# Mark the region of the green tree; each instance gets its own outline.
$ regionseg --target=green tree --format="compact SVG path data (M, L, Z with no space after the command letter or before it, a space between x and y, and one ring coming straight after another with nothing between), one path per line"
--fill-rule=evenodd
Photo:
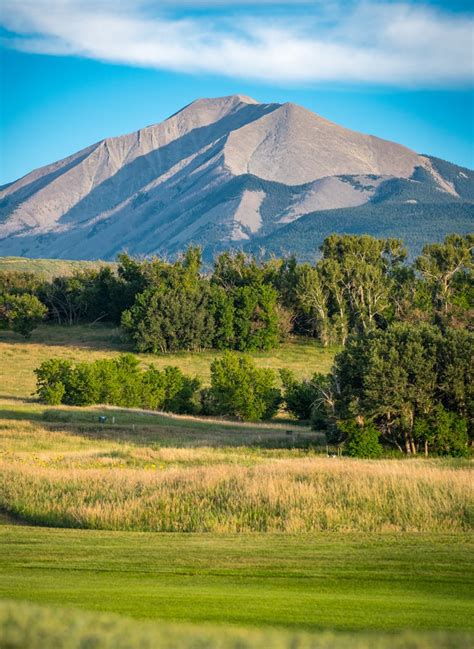
M190 248L180 260L171 265L155 259L146 270L149 283L148 287L136 296L134 305L122 314L122 326L128 331L138 351L155 353L182 350L198 350L211 347L214 336L214 321L211 302L211 292L208 280L199 276L200 254L197 249Z
M305 317L306 322L312 335L319 339L324 346L328 346L331 340L331 329L330 318L328 308L328 292L326 287L320 276L319 270L306 264L298 267L296 286L295 290L296 296L296 307Z
M274 372L268 369L256 368L252 360L247 357L242 357L232 352L225 352L223 356L214 360L211 365L211 386L208 396L213 414L238 417L244 420L251 420L255 421L271 418L277 411L281 396L276 386L276 377Z
M377 458L381 456L383 448L379 441L380 432L373 423L368 423L362 426L354 420L347 420L339 423L339 428L346 437L346 447L348 455L352 457L365 458Z
M216 285L211 285L210 310L214 323L214 330L212 346L217 349L233 349L235 346L235 308L232 294L227 292L223 287Z
M274 348L280 341L280 331L278 315L278 306L276 290L272 286L263 284L240 287L234 290L234 315L235 347L240 351L261 350L268 350Z
M436 406L438 395L437 353L441 338L439 331L426 325L416 326L396 323L386 330L374 330L365 335L352 336L345 348L336 358L335 380L338 388L337 411L340 419L353 418L362 426L370 419L377 423L384 439L411 454L418 452L413 432L416 416L428 416Z
M474 234L468 234L464 236L456 234L446 236L444 243L427 244L423 249L422 254L416 261L416 267L422 274L431 288L434 306L445 318L452 308L455 294L456 285L472 285L474 266L473 256L474 248Z
M414 437L424 446L425 456L431 450L440 455L448 455L462 457L468 455L468 443L467 424L466 419L461 417L456 413L448 411L439 403L429 417L420 417L416 420L414 428Z
M474 332L461 329L455 329L447 328L438 345L438 389L441 401L448 410L457 413L468 422L468 428L472 435L474 431Z
M16 295L7 295L0 298L0 321L4 327L20 334L26 338L30 337L32 332L44 319L47 313L47 309L43 303L35 296L27 293Z
M396 239L379 239L366 235L360 236L338 235L334 234L326 238L321 249L323 257L318 266L327 286L330 290L330 300L331 312L340 330L341 342L344 344L347 333L347 320L350 328L355 328L361 331L367 331L386 321L391 309L390 294L393 282L392 275L406 257L406 252L401 242Z

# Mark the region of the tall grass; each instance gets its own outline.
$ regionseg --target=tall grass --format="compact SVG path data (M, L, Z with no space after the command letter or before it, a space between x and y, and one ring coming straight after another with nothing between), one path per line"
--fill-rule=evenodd
M174 466L163 458L155 463L146 458L146 468L131 468L124 464L109 466L106 461L98 468L82 468L71 463L63 468L55 462L33 465L7 459L0 463L0 509L23 520L42 525L98 529L185 532L280 532L353 531L376 532L390 531L443 532L470 529L473 506L472 480L469 469L451 467L432 461L367 461L315 457L261 457L258 462L228 462L221 456L216 463L210 463L210 457L204 450L186 450L167 451L169 461L178 458L183 466Z

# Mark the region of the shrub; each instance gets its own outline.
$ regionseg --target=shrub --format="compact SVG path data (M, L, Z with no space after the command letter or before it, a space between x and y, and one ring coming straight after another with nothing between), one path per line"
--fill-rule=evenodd
M213 361L211 365L211 388L207 396L207 405L213 414L235 416L245 420L258 420L271 418L277 411L281 398L281 393L276 387L276 376L272 370L257 368L249 357L243 357L231 352L226 352L222 357Z
M102 403L124 407L142 407L157 410L166 410L179 413L196 413L199 408L198 392L200 385L199 379L185 376L178 368L168 367L161 371L151 368L144 371L140 369L138 360L132 354L125 354L110 360L99 360L92 363L80 363L75 366L68 362L57 359L46 360L35 372L37 377L37 393L40 400L51 405L65 404L80 406Z
M70 362L58 359L50 359L43 362L40 367L34 370L36 377L36 393L41 401L50 405L59 405L63 400L70 371L72 366Z
M45 317L48 310L37 297L26 293L18 295L6 295L0 299L0 319L4 327L20 334L26 338L30 337L32 332Z
M198 393L200 386L200 380L196 377L186 377L178 368L169 366L164 369L165 401L164 399L163 410L183 414L187 413L192 414L196 414L199 410L199 400Z
M371 423L363 425L359 425L355 420L348 420L339 423L339 428L346 436L346 449L349 456L363 458L375 458L380 457L383 449L379 441L379 432L375 425Z
M280 369L280 376L283 386L283 398L286 409L297 418L301 420L310 420L314 406L318 396L317 389L311 380L305 379L300 382L295 379L294 373L286 369Z
M465 418L461 417L455 413L447 411L442 405L438 405L430 417L419 417L414 424L414 434L415 438L426 443L426 452L428 448L440 455L449 455L459 457L468 456L468 441L467 422Z

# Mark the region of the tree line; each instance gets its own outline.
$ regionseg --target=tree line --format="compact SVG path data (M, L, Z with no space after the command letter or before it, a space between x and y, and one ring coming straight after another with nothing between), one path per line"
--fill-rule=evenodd
M323 242L320 259L315 264L298 263L294 257L260 260L240 252L225 252L217 256L211 273L203 274L200 249L191 246L178 260L171 262L157 258L138 260L125 254L119 255L117 268L77 271L71 276L45 281L31 273L0 272L0 325L28 336L41 320L63 324L106 322L123 327L137 352L163 353L180 350L225 349L248 351L273 349L290 333L312 337L325 345L344 345L350 334L386 328L394 322L433 324L442 330L448 327L467 328L473 316L474 290L472 280L474 235L451 234L443 242L426 245L420 257L411 264L406 263L407 252L399 239L375 239L370 236L331 235Z
M64 404L79 406L103 404L191 414L223 416L255 421L272 418L281 407L298 419L310 421L314 429L325 431L328 442L343 446L348 454L359 457L379 457L386 447L410 454L435 452L440 455L465 456L469 449L469 435L474 417L474 380L473 359L474 337L469 331L452 329L443 336L438 329L429 325L410 325L398 323L386 329L350 335L342 352L338 354L331 372L327 375L315 373L310 379L299 381L286 369L280 370L280 382L274 370L257 367L250 357L229 350L213 360L210 367L210 386L203 386L199 378L187 376L178 368L170 366L160 370L151 366L143 370L135 356L127 354L111 359L73 364L63 359L48 359L35 370L39 400L52 405Z
M211 388L203 388L197 379L186 377L175 368L166 371L131 369L132 360L100 361L95 364L54 368L65 380L47 380L48 392L39 392L44 401L81 404L102 402L184 412L235 416L256 421L273 415L281 405L299 419L310 420L315 428L325 430L328 439L356 456L379 456L384 445L413 455L420 452L459 455L467 454L474 424L473 327L474 300L473 263L474 235L452 235L440 243L426 245L419 258L408 264L406 251L399 240L357 236L332 235L325 240L316 264L298 263L294 258L258 260L241 252L225 252L217 257L211 273L203 274L199 249L191 247L174 263L160 259L139 260L121 254L116 270L84 271L45 282L27 273L0 273L0 321L24 335L42 318L62 324L103 321L121 325L139 352L215 349L244 352L271 349L290 333L314 338L322 344L343 346L329 375L317 374L301 382L284 369L279 375L255 367L249 358L228 352L213 362ZM88 401L80 393L80 386L87 386ZM185 391L173 393L167 381ZM127 372L119 369L127 361Z
M47 359L35 371L37 382L36 393L41 401L50 405L64 404L78 406L97 404L107 404L130 408L142 408L184 414L199 414L236 417L242 420L258 421L271 418L277 411L282 401L282 394L278 387L276 374L272 370L257 368L251 358L228 351L211 363L211 385L204 388L199 378L187 376L177 367L169 366L161 370L151 366L143 370L134 354L123 354L115 358L74 364L70 361L59 359Z

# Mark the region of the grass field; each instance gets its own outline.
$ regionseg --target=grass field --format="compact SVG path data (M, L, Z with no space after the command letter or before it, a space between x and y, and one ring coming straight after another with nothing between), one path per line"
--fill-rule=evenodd
M0 594L3 598L25 600L44 604L118 613L125 616L176 622L226 624L248 627L275 627L315 631L329 628L340 631L383 630L471 630L473 624L471 540L467 535L391 535L351 534L287 535L261 534L246 535L154 534L46 529L7 525L2 528L0 555L1 584Z
M74 609L40 606L35 604L6 600L0 603L0 635L3 639L2 647L10 649L44 649L49 646L58 649L132 649L373 649L472 649L472 635L467 632L452 631L420 632L407 631L395 633L368 632L353 634L327 631L316 633L270 628L262 629L189 624L138 620L109 613L93 613Z
M82 261L51 259L34 259L22 257L10 257L0 257L0 271L28 272L36 274L46 279L51 279L58 276L70 276L76 271L92 269L98 269L103 266L108 265L114 265L110 262L100 261Z
M43 360L54 356L77 361L106 357L129 349L117 330L104 327L40 327L27 342L7 332L0 332L0 598L0 648L5 649L381 649L469 649L473 644L473 572L470 566L474 504L469 460L395 459L368 461L326 457L325 436L287 419L255 424L101 407L80 408L43 406L31 399L35 384L33 371ZM293 369L299 377L330 369L335 350L324 350L313 342L294 339L274 352L254 355L258 366ZM174 365L207 381L213 353L139 356L143 364ZM105 425L98 422L99 414L108 416Z
M34 331L31 338L26 341L16 334L6 331L0 331L0 399L18 398L25 399L30 398L35 389L35 377L32 371L48 358L56 357L73 361L90 361L111 356L131 350L119 329L105 326L81 326L65 327L49 325L43 325ZM317 371L326 372L330 370L336 349L323 349L317 342L301 338L294 338L276 350L251 354L258 366L271 368L277 370L282 367L291 368L299 377L308 376ZM211 362L220 352L209 351L197 353L179 353L160 355L143 354L138 356L144 365L152 365L158 367L174 365L191 375L197 375L207 382L210 375L209 367Z
M326 458L323 436L303 427L274 423L260 425L204 420L114 409L48 408L33 403L0 409L0 508L19 520L58 527L74 527L162 532L240 532L391 531L416 531L420 532L467 531L472 524L472 483L469 462L461 460L388 460L375 462L343 458ZM112 423L98 424L98 414L105 413Z

